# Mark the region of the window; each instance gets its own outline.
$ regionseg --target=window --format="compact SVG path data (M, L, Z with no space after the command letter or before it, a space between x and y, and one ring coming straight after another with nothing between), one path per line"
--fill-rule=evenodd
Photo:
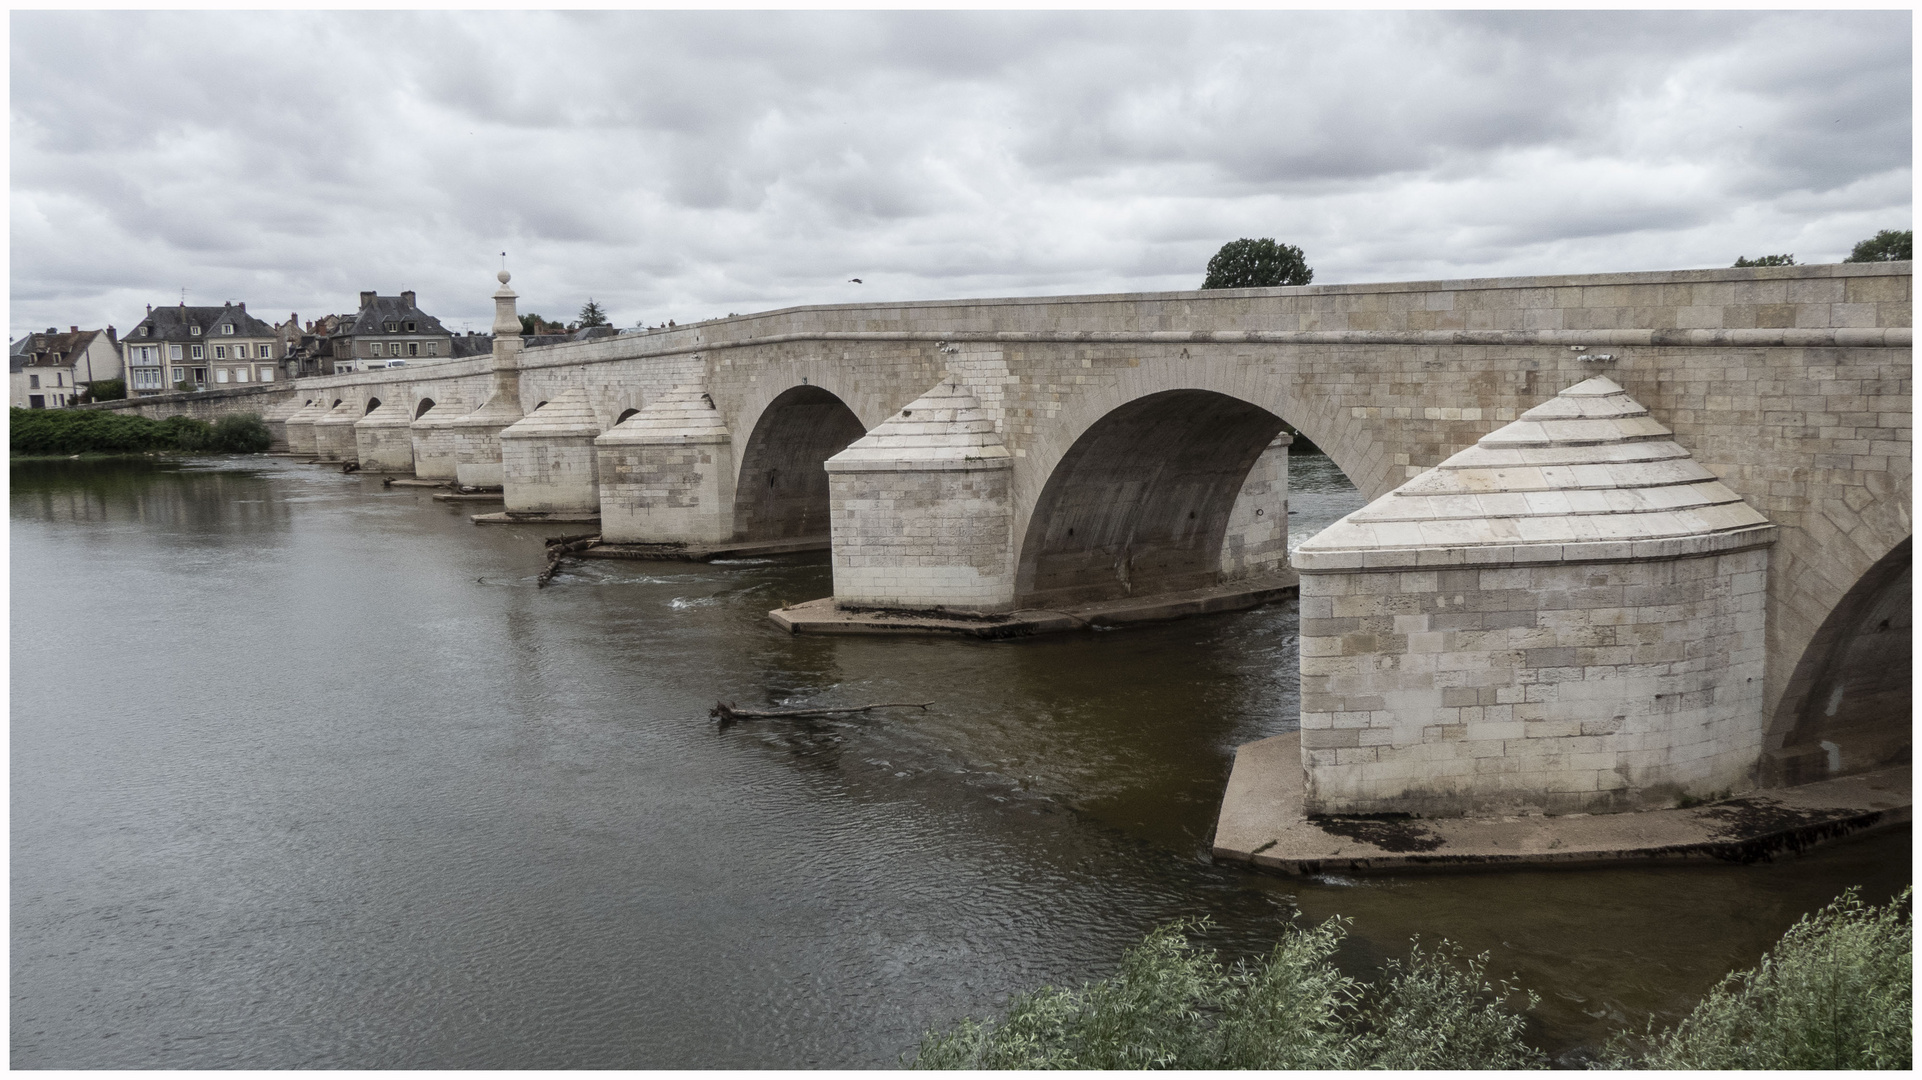
M140 336L146 337L151 335L151 326L144 324L140 328Z
M201 336L201 328L197 325L190 327L191 336Z
M204 359L204 346L199 344L193 344L191 347L191 355L194 360ZM179 360L179 346L174 346L174 358Z
M178 360L182 358L182 347L178 344L173 344L169 346L169 355L171 359ZM197 345L195 351L196 357L198 356L199 348Z
M230 335L234 333L234 328L232 324L223 324L221 327L221 333L224 335Z
M263 367L259 370L258 377L258 381L265 382L270 382L274 381L276 372L273 367Z
M172 369L175 383L186 380L186 369L181 367L176 367Z
M416 323L413 321L407 321L405 324L405 332L412 333L416 332Z
M229 382L229 369L225 368L217 368L215 371L215 381L222 384Z
M249 368L245 367L235 369L234 376L234 381L242 383L249 381Z
M223 360L227 358L227 348L224 346L214 346L214 359L219 360Z
M428 342L426 346L426 355L431 357L437 355L437 343L433 342Z
M29 395L29 409L42 409L46 408L44 395L39 395Z
M377 357L383 355L382 343L374 341L371 345L371 355Z
M263 359L268 359L272 357L272 350L270 344L260 344L257 349L257 355Z
M60 372L55 372L55 386L64 386L64 373Z
M390 333L399 332L399 323L395 321L389 321L385 323L385 330Z
M234 354L236 358L244 359L248 357L249 353L247 344L237 344L234 350Z
M412 356L416 356L420 355L420 348L418 343L409 343L408 348L407 355Z
M30 389L40 389L40 379L38 373L29 373L28 378L28 385Z

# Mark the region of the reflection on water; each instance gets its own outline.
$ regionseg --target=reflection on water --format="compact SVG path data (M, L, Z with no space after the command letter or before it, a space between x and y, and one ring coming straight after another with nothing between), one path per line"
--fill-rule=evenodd
M1781 864L1299 881L1211 865L1207 839L1234 746L1293 726L1296 703L1294 604L1157 626L1004 643L787 636L765 619L767 609L831 592L823 556L742 560L720 565L588 561L539 590L540 531L470 526L465 509L316 468L239 457L175 465L17 467L12 471L12 1064L21 1067L746 1067L891 1065L926 1027L994 1009L1010 991L1098 976L1151 925L1182 915L1212 915L1215 944L1238 953L1263 949L1289 915L1355 917L1345 962L1361 973L1420 934L1455 938L1544 994L1536 1036L1558 1051L1595 1043L1611 1026L1684 1006L1731 966L1748 963L1799 914L1858 882L1880 900L1909 879L1907 833L1842 844ZM934 709L716 729L704 713L717 698L749 705L935 700ZM1292 530L1306 535L1361 503L1324 458L1302 455L1292 464Z

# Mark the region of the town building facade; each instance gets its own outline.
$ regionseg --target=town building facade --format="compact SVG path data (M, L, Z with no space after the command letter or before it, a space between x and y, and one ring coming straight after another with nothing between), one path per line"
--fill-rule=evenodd
M114 328L82 331L76 325L63 334L54 328L24 336L10 347L10 405L20 408L58 408L71 404L92 384L122 377L122 356Z
M276 381L281 348L274 327L248 314L244 303L231 303L218 307L150 307L145 318L122 340L126 359L129 396L149 396L179 388L194 389Z
M396 296L381 296L371 290L361 292L359 311L350 319L343 317L330 335L333 374L448 360L453 356L453 336L436 318L418 309L415 292L407 289Z

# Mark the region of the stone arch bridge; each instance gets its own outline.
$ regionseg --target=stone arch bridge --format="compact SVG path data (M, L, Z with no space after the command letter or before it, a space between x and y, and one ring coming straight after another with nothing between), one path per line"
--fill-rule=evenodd
M879 606L1004 608L1153 592L1276 567L1285 556L1286 427L1320 447L1373 500L1567 389L1600 374L1620 385L1698 461L1777 528L1767 568L1763 770L1793 777L1825 769L1815 748L1834 744L1835 699L1887 697L1887 654L1898 636L1906 674L1911 493L1911 263L1892 263L794 308L654 331L440 364L307 379L278 387L149 398L114 405L153 415L264 410L300 449L299 426L385 421L413 434L410 468L450 476L453 458L432 428L495 409L509 422L567 394L575 443L603 448L584 468L608 529L623 521L633 540L834 539L837 598ZM557 465L531 482L581 485ZM512 450L505 479L515 509Z

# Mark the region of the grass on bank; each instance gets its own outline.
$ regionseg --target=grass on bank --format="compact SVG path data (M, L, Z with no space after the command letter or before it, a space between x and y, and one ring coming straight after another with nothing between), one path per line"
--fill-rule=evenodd
M255 453L267 450L271 440L266 426L258 415L247 413L228 415L211 424L179 415L160 422L132 414L89 410L29 410L12 408L9 415L10 454L14 456L70 456L80 454L123 454L163 451Z
M1227 967L1187 938L1201 923L1178 923L1158 929L1123 956L1119 973L1070 991L1046 987L1014 998L998 1018L925 1034L912 1064L923 1069L1511 1069L1547 1067L1546 1055L1524 1040L1525 1016L1538 997L1486 976L1487 956L1466 957L1446 942L1432 949L1415 942L1406 958L1391 960L1377 980L1368 983L1342 976L1330 959L1347 933L1339 917L1312 928L1290 927L1268 957ZM1823 910L1798 922L1755 969L1731 974L1675 1027L1611 1039L1600 1064L1613 1068L1738 1068L1907 1069L1911 1059L1912 914L1909 890L1881 908L1864 906L1852 889Z

